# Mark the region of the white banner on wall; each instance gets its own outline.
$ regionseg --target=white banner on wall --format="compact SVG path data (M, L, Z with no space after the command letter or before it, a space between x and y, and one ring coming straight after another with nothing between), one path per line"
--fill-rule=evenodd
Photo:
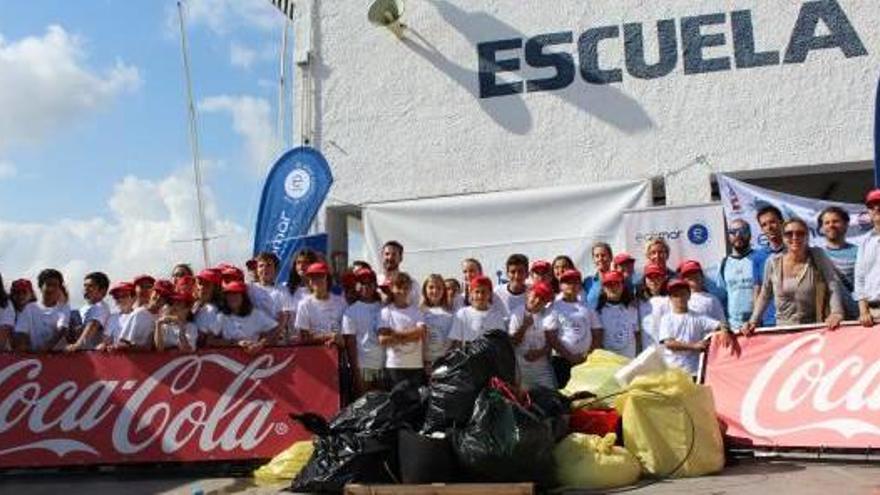
M828 206L839 206L850 214L850 224L847 236L849 241L855 243L857 239L872 229L872 224L866 208L862 204L841 203L803 197L779 192L759 187L719 174L717 178L721 198L727 220L742 219L749 223L752 233L753 243L757 245L766 245L766 237L762 234L756 218L758 210L769 204L775 206L781 210L785 219L798 217L807 222L811 233L811 240L814 245L822 245L821 233L818 232L817 218L819 213Z
M647 262L644 250L646 242L652 237L662 237L670 246L669 266L675 270L681 261L691 259L699 261L707 274L713 274L726 252L725 227L722 206L717 203L699 205L660 207L625 211L623 221L625 238L623 244L628 253L636 259L636 267L640 272Z
M368 205L363 210L364 227L369 262L381 269L380 249L387 240L399 240L405 247L403 269L421 281L429 273L440 273L447 277L461 278L460 260L470 257L477 258L482 262L485 274L497 281L503 276L506 258L513 253L523 253L532 260L541 259L552 260L557 254L569 255L580 269L590 269L589 246L591 242L600 240L616 244L619 236L622 212L627 209L647 206L651 200L651 190L649 181L627 181L563 187L511 191L421 199Z

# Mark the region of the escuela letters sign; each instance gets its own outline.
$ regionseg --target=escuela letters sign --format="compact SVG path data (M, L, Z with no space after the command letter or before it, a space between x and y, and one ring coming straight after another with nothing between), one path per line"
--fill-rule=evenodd
M238 349L206 350L191 354L170 353L111 355L89 352L68 355L0 355L0 468L128 463L133 462L180 462L269 458L299 440L310 438L310 434L287 417L290 412L312 411L327 417L339 409L337 350L320 347L273 348L252 357Z
M707 356L705 370L705 383L712 388L719 417L728 424L727 434L739 444L757 447L860 448L877 447L880 443L880 333L877 328L850 326L831 332L821 329L802 331L760 333L750 338L738 338L742 349L741 356L735 357L725 350L713 347Z

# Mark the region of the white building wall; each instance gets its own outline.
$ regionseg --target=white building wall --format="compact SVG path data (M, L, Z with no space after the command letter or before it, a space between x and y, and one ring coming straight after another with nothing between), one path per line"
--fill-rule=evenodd
M863 161L872 159L873 104L880 64L880 2L863 0L781 1L585 0L408 0L403 21L409 26L403 41L366 21L367 0L312 0L301 10L314 24L299 21L299 49L311 48L310 72L314 91L300 81L297 107L305 136L325 153L335 172L334 198L355 204L442 195L664 176L668 203L698 203L710 199L710 173ZM574 42L549 49L571 54L575 64L575 81L564 89L480 99L477 45L483 42L553 33L570 31ZM600 67L623 68L623 82L601 85L585 83L578 68L578 36L592 28L642 22L648 63L658 61L657 20L674 19L677 62L671 74L648 81L626 73L623 35L599 43ZM858 37L845 48L811 50L804 62L749 68L736 68L731 11L750 11L757 52L776 51L783 60L799 16L819 11L826 15L841 9ZM728 58L731 70L685 75L682 42L683 18L720 13L723 23L703 26L700 33L722 35L723 45L703 49L703 58ZM498 52L497 59L518 58L523 70L498 75L499 82L554 76L555 69L528 69L522 50ZM828 34L829 25L821 18L815 34ZM312 36L311 46L302 41L303 32Z

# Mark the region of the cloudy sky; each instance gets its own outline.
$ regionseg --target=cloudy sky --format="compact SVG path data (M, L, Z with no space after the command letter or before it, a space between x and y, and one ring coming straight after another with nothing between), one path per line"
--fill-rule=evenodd
M175 261L185 260L201 266L199 245L185 241L198 235L176 4L174 0L127 1L123 0L42 0L38 1L0 0L0 268L5 284L18 277L35 279L40 268L55 267L63 271L73 292L78 294L81 277L89 270L104 270L116 281L144 271L166 276ZM263 175L279 151L275 137L278 60L283 17L267 0L186 0L194 92L198 110L209 235L219 237L211 243L212 261L241 261L248 254Z

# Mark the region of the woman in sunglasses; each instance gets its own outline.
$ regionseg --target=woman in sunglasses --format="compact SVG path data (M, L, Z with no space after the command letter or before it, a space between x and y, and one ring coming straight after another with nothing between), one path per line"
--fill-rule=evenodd
M830 330L838 327L843 318L843 309L841 285L831 262L820 248L809 247L809 230L806 223L798 218L792 218L783 223L783 239L786 249L784 253L773 257L766 263L762 286L753 312L749 320L742 328L742 332L747 335L754 331L762 317L764 311L772 298L775 303L777 311L777 326L819 323L823 322Z

